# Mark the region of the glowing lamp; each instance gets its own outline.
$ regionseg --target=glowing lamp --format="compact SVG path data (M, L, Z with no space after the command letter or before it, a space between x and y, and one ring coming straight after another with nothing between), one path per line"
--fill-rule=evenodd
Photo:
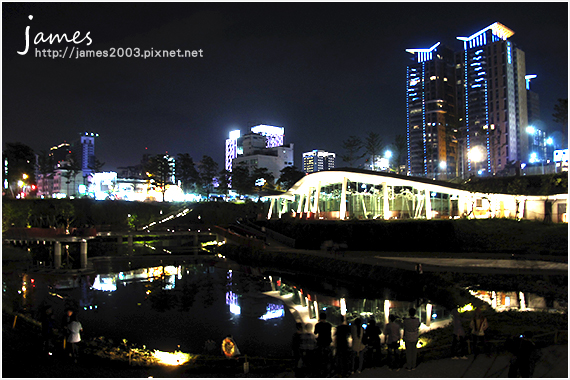
M152 354L153 358L161 364L168 365L180 365L184 364L190 360L190 354L184 353L179 351L171 352L166 352L155 350Z

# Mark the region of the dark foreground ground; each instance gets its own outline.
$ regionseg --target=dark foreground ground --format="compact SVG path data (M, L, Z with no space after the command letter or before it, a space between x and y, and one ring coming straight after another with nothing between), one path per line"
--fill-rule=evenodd
M53 356L46 357L41 354L39 331L27 322L18 320L14 329L13 320L8 314L3 314L2 378L89 378L93 377L104 378L110 377L125 378L215 377L219 378L244 377L295 377L289 360L269 361L259 358L250 358L250 372L246 375L243 370L243 358L239 361L216 358L203 359L193 364L181 366L157 366L147 367L131 366L126 362L100 358L94 355L83 354L76 364L57 351ZM387 366L365 369L362 373L354 374L350 377L370 377L390 378L409 377L413 378L430 377L448 378L507 377L510 357L506 352L489 356L480 355L476 358L470 354L467 360L453 360L449 358L422 362L420 356L418 368L413 371L402 370L398 371L390 371ZM533 377L568 378L568 344L545 347L541 349L541 356L537 364Z

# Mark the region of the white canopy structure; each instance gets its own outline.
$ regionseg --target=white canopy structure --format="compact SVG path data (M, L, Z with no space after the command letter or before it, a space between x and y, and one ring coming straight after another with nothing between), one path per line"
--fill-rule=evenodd
M566 212L567 194L544 196L535 196L469 192L452 183L380 172L352 169L337 169L313 173L304 177L285 193L280 195L270 196L270 205L267 218L281 218L284 214L303 219L330 219L334 220L357 219L428 219L439 218L444 219L465 217L476 218L490 218L494 217L544 220L545 215L556 222L566 222Z

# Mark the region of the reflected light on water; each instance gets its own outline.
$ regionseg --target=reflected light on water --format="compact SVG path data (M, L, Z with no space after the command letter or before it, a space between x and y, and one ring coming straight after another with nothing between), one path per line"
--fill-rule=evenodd
M160 364L169 365L182 365L188 362L191 358L190 354L184 353L179 351L171 352L167 352L156 350L152 354L153 358L157 360Z

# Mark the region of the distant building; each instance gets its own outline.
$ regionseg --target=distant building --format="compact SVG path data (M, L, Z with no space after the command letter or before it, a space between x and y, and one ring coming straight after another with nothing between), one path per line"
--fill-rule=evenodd
M275 182L280 176L283 168L294 165L294 144L290 143L291 144L251 151L249 155L246 155L244 149L244 155L241 155L234 159L232 164L235 168L236 165L244 165L251 172L257 168L266 168L274 177Z
M81 162L81 168L85 177L93 172L93 168L95 161L95 137L99 136L98 134L85 132L84 134L80 136L79 144L77 147L77 157Z
M306 174L319 171L333 169L335 166L335 153L332 153L321 150L315 150L303 153L303 170Z
M68 155L72 153L71 148L71 144L68 143L64 141L64 142L58 145L54 146L50 148L49 154L53 159L54 165L56 165L61 162L65 161Z
M259 139L256 141L247 139L245 140L241 138L241 130L236 130L229 132L229 137L226 141L225 154L225 170L232 172L232 161L239 156L245 154L243 145L244 141L250 144L246 149L262 149L261 142L262 140L265 148L271 148L284 145L284 128L280 127L265 125L261 124L250 128L251 133L265 137L265 139Z

